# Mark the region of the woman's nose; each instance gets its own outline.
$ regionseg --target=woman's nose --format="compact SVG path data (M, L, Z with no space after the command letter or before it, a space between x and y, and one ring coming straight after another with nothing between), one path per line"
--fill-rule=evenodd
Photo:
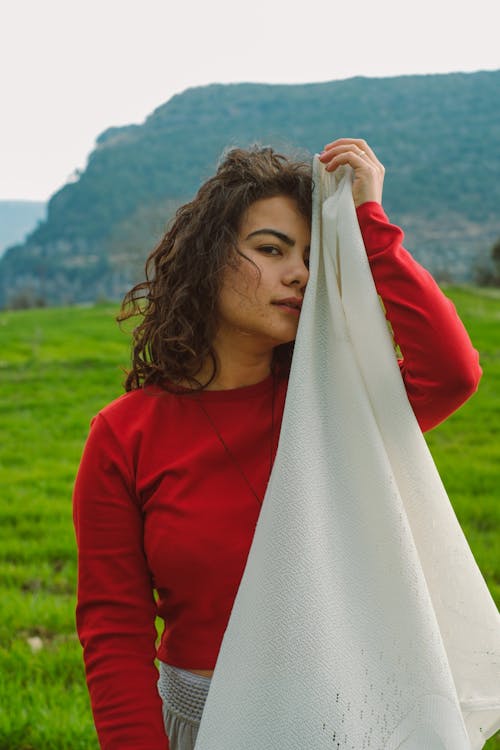
M286 278L284 280L287 285L295 284L301 288L306 286L309 276L309 270L306 264L302 259L291 266L287 273Z

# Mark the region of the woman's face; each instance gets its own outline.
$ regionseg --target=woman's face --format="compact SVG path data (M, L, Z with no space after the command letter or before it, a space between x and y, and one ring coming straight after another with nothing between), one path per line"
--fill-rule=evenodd
M238 236L238 249L251 261L241 258L236 268L229 267L225 270L218 303L219 323L217 338L223 337L234 345L244 341L246 346L250 339L259 347L267 348L293 341L296 335L301 303L309 276L308 265L310 242L310 226L293 199L284 195L255 201L243 215Z

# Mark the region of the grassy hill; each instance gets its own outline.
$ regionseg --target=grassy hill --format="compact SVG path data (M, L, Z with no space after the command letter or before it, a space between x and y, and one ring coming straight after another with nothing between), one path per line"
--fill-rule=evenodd
M391 219L406 231L408 247L419 261L442 279L471 280L476 264L486 258L493 241L500 237L500 128L499 71L352 79L313 84L277 85L243 83L191 88L163 103L141 124L109 129L99 136L86 168L49 199L47 219L23 244L9 249L0 261L0 307L41 303L58 304L118 298L131 283L138 265L160 236L175 204L191 197L205 179L212 174L223 149L229 145L245 146L254 141L270 143L284 151L298 152L307 159L333 138L344 136L363 137L369 142L386 167L384 204Z
M122 391L123 368L128 360L128 337L114 323L115 308L108 305L0 313L0 512L0 675L0 750L97 750L83 672L80 647L74 633L74 620L76 555L71 517L72 485L91 416ZM484 375L478 393L446 422L426 436L457 515L475 557L495 601L500 605L500 556L498 551L500 454L498 427L500 420L500 350L498 346L499 295L490 290L449 287L446 293L453 299L480 354ZM500 750L500 733L486 743L486 750Z

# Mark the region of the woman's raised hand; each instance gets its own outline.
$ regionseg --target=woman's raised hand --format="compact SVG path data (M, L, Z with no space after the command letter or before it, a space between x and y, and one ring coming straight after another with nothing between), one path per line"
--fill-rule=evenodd
M352 191L355 205L357 207L366 202L371 201L382 203L383 182L385 171L384 166L380 163L369 145L363 139L341 138L326 144L323 151L318 157L328 171L334 171L338 166L348 164L353 168L354 172Z

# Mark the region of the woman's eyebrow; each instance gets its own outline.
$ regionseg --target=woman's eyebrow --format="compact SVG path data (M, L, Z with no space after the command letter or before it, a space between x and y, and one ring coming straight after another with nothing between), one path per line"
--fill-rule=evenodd
M256 230L250 233L246 238L247 240L254 236L264 234L270 234L275 236L286 244L290 246L295 246L295 241L287 235L283 233L273 229L269 228L261 228L263 229Z

